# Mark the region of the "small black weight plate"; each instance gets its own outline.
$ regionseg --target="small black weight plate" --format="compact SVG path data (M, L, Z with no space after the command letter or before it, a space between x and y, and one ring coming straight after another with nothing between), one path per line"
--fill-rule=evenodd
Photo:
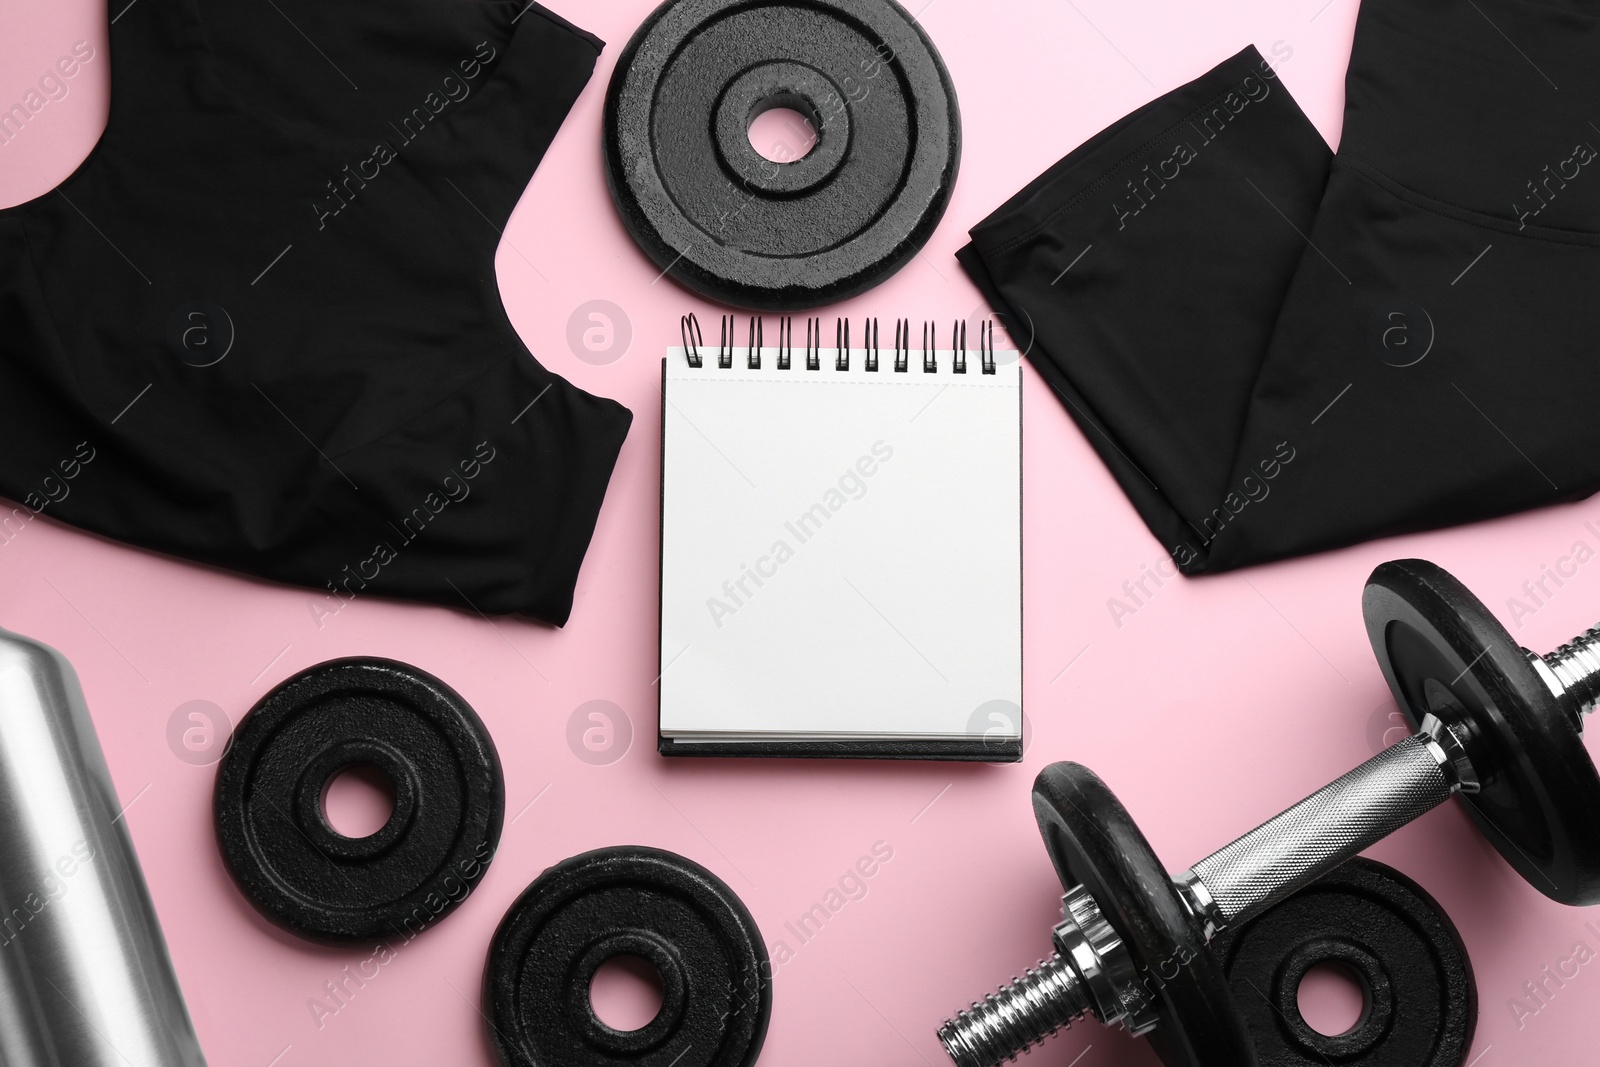
M1355 858L1234 930L1223 932L1210 947L1222 964L1246 1020L1263 1067L1459 1067L1469 1052L1477 1018L1476 986L1467 953L1451 921L1434 900L1410 879L1376 861ZM1310 969L1325 962L1347 966L1365 987L1366 1009L1354 1027L1342 1035L1324 1035L1307 1025L1297 1005L1300 981Z
M1362 600L1370 643L1399 706L1415 727L1427 712L1462 728L1481 790L1460 797L1476 824L1512 867L1539 891L1564 904L1600 904L1600 777L1582 739L1575 710L1561 703L1535 672L1526 654L1483 604L1457 580L1435 564L1420 560L1397 560L1380 565L1369 578Z
M1078 764L1063 761L1046 767L1036 778L1033 791L1034 813L1063 887L1085 886L1132 955L1145 989L1157 1002L1160 1022L1148 1039L1168 1067L1252 1067L1256 1062L1240 1013L1216 959L1209 952L1167 874L1128 812L1094 773Z
M489 1039L505 1067L606 1067L647 1064L654 1067L744 1067L757 1061L771 1012L771 969L758 927L744 905L725 883L696 863L672 853L645 847L612 847L577 855L546 870L513 904L494 935L484 971ZM649 960L662 979L663 1005L656 1018L637 1031L617 1031L598 1019L588 997L591 978L606 961L626 954Z
M669 0L648 17L620 56L606 99L604 146L607 179L625 226L656 264L688 288L723 303L765 310L799 309L845 299L880 283L912 258L929 238L949 202L960 161L960 122L955 94L943 62L915 19L893 0ZM809 116L818 139L806 156L787 162L771 162L751 146L747 130L754 115L781 105Z
M459 695L438 679L410 665L377 658L351 658L322 663L293 676L264 696L240 722L219 768L214 798L216 832L225 864L242 891L267 918L302 937L331 942L414 936L458 906L481 878L495 852L503 822L504 788L498 754L481 720ZM377 766L393 784L395 808L387 823L370 837L343 837L329 824L321 802L328 782L347 767Z

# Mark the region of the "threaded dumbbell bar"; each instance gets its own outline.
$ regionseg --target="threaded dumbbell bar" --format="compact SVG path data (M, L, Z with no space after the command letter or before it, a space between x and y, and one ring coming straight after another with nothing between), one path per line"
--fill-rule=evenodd
M1172 1067L1253 1064L1254 1054L1226 984L1204 946L1217 932L1251 918L1459 792L1469 801L1475 820L1514 867L1547 895L1569 904L1600 901L1600 780L1579 735L1584 715L1600 703L1600 626L1542 658L1519 647L1476 599L1444 571L1423 561L1396 561L1375 570L1363 597L1368 633L1387 682L1418 731L1170 880L1125 811L1093 773L1070 762L1047 767L1036 783L1033 802L1047 846L1067 889L1050 959L942 1025L938 1036L957 1067L995 1067L1085 1015L1140 1035L1159 1030L1158 1050Z

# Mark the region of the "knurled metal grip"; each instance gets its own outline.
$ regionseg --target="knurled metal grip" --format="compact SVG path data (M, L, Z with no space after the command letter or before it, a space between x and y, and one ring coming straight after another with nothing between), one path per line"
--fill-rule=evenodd
M1205 919L1219 929L1235 925L1312 882L1330 870L1450 798L1456 786L1445 768L1446 756L1436 741L1421 733L1391 747L1201 861L1178 879L1192 901L1199 900Z

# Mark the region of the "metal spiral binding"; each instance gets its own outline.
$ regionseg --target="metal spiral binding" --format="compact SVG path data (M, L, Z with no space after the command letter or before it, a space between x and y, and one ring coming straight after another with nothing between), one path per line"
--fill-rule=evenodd
M704 340L696 315L692 313L680 317L680 335L689 367L702 368ZM875 373L880 370L881 354L880 324L877 318L863 318L862 335L865 371ZM729 314L721 316L717 361L718 369L732 369L736 342L737 316ZM979 324L977 341L981 372L989 376L997 373L994 321ZM960 319L953 321L951 338L952 374L968 373L968 323ZM805 370L820 371L823 333L822 317L806 318ZM793 316L779 318L776 369L784 371L792 369L795 350ZM911 319L899 318L895 324L893 372L909 372L911 340ZM847 316L836 319L834 369L845 373L851 369L851 325ZM760 371L765 345L763 316L751 315L748 326L747 369ZM936 322L924 320L922 342L922 372L938 374Z
M792 343L792 316L784 316L779 322L778 349L778 359L777 368L784 371L791 369Z
M717 348L717 370L724 371L729 370L733 364L733 340L734 320L733 315L722 315L722 330L718 331Z
M699 323L695 315L691 313L680 318L680 334L688 363L691 368L700 368L704 364L699 350L703 340Z

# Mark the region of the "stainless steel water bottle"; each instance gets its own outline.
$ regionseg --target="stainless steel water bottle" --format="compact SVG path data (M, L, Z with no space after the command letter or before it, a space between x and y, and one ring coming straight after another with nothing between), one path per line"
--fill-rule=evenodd
M0 629L0 1067L205 1067L201 1053L76 674L63 655L38 642Z

